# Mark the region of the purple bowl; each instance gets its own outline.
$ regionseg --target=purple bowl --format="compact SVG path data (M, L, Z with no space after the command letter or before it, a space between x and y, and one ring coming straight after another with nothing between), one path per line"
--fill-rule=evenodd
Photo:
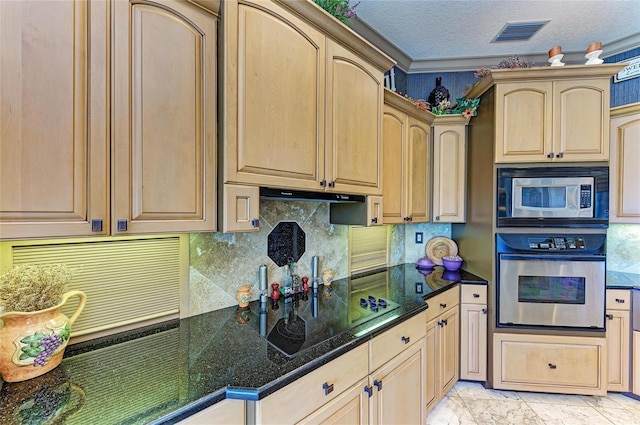
M429 269L433 268L435 264L427 257L423 257L418 260L416 264L417 268L422 269Z
M442 258L444 268L449 271L456 271L460 268L462 264L462 260L448 260L444 258Z

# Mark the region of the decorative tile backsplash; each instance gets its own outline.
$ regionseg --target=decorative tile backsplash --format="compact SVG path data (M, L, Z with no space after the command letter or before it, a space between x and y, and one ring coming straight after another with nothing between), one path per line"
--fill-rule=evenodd
M190 289L191 315L198 314L235 305L237 288L244 285L251 286L251 300L259 299L259 266L265 263L268 267L268 283L282 280L283 268L276 265L268 256L268 236L280 222L295 222L304 231L306 247L297 264L296 274L311 276L311 260L314 255L318 255L320 275L327 268L333 269L335 279L345 278L348 274L348 236L349 226L329 224L329 204L325 202L305 202L261 200L260 211L261 231L248 233L196 233L190 235ZM415 224L391 226L390 266L416 261L425 254L425 244L433 236L451 236L451 226L447 224L424 224ZM423 232L423 244L415 244L415 232Z
M607 234L607 269L613 271L640 274L640 224L610 224Z

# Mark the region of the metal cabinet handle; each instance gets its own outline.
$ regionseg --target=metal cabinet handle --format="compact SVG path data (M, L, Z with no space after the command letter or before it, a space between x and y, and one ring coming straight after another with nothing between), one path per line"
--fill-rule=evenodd
M256 228L260 226L260 220L255 218L253 220L252 218L251 225L255 228Z
M382 390L382 381L374 380L374 384L377 388L379 392L380 391Z
M442 303L440 303L440 307L442 308L446 308L448 306L446 304Z
M613 315L611 314L606 314L606 316L609 320L613 320Z
M376 224L378 223L378 219L377 217L373 217L371 220L372 223Z
M473 293L473 298L480 298L480 294L476 293Z
M556 365L551 363L548 363L549 368L552 369L556 369Z
M369 398L372 397L373 393L373 388L369 386L365 385L364 390L368 395Z
M436 216L435 219L436 221L440 221L440 216Z
M331 181L328 183L328 187L333 188L335 187L335 181Z
M322 386L325 395L329 395L334 390L334 386L333 384L329 384L326 382L322 384Z
M483 314L487 314L487 310L488 309L484 308L481 310Z
M438 326L443 327L444 325L443 321L439 321L437 322Z
M117 222L117 231L119 232L123 232L127 231L127 220L125 219L118 219Z
M625 302L625 300L624 299L620 299L616 298L615 301L618 303L624 304Z
M551 152L546 156L549 158L554 158L554 156L555 156L553 152Z
M561 152L562 153L558 153L556 157L559 158L563 158L563 153Z
M319 182L319 183L321 187L325 187L326 185L326 180L324 179Z
M406 344L408 344L410 341L410 337L401 336L401 341L405 343Z
M443 319L442 321L446 327L447 324L448 326L448 320L447 319Z

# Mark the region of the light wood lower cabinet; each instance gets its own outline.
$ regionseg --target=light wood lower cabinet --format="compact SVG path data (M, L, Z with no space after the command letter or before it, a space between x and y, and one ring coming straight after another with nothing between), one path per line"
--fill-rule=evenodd
M460 292L459 286L426 301L430 306L426 314L429 320L426 325L426 335L427 351L425 356L426 366L425 391L426 389L425 401L426 411L431 410L437 403L451 388L459 379L460 339L459 300Z
M460 313L461 322L460 329L460 379L480 381L486 381L487 363L487 287L479 285L462 285Z
M608 289L606 292L606 331L607 353L607 390L612 391L627 392L631 390L630 384L631 324L631 314L630 310L631 306L631 290Z
M606 376L606 338L516 334L505 334L495 333L494 338L494 376L493 385L496 389L594 395L605 395L607 391Z
M425 421L425 385L424 378L426 359L425 324L426 316L422 313L377 336L367 344L362 345L312 372L263 399L255 403L256 424L302 423L307 424L326 423L371 424L396 423L419 424ZM283 406L295 406L295 410L288 407L283 415Z
M244 400L225 399L179 422L178 425L244 425L246 422L246 409Z
M640 395L640 331L634 331L633 334L633 375L632 390L635 395Z

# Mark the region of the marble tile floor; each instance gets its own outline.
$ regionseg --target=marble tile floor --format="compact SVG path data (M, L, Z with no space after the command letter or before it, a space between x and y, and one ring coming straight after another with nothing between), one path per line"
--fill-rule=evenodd
M428 415L426 425L485 425L494 424L505 425L509 424L520 425L612 425L640 425L640 401L617 393L610 393L605 397L493 390L485 389L479 382L459 381L434 408Z

